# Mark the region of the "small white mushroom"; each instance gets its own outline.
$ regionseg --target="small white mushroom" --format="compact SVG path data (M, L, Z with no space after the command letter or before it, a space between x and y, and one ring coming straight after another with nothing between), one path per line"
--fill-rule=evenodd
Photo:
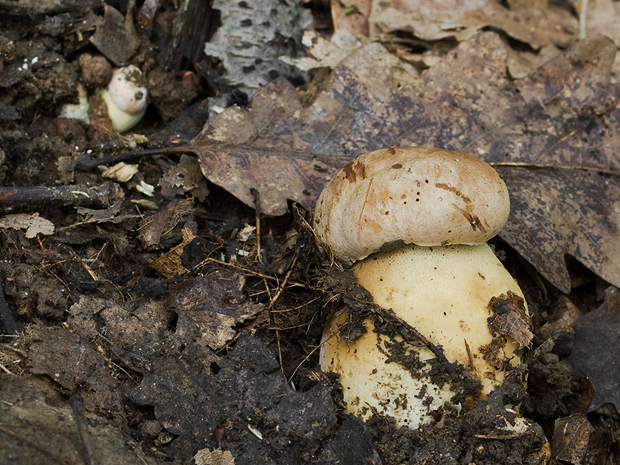
M479 387L474 393L434 374L439 361L435 353L422 343L404 343L401 337L378 333L370 319L365 320L366 333L351 342L338 333L348 316L345 310L336 312L324 334L320 359L322 370L339 372L348 411L363 419L369 418L373 411L394 417L399 424L414 428L431 421L433 411L457 412L462 402L472 404L501 384L508 368L521 364L519 343L509 335L492 327L493 303L502 298L520 311L527 325L527 309L520 288L485 242L501 230L510 212L508 190L496 171L484 162L468 154L429 148L392 148L364 154L346 166L327 186L317 202L314 228L319 243L347 265L357 262L352 269L360 285L370 291L376 305L392 311L441 351L450 363L461 365L468 379L476 381ZM401 357L397 363L390 358L394 345L400 345Z
M114 129L121 133L129 130L139 123L146 111L148 91L143 84L142 71L135 66L131 65L115 70L107 87L98 89L96 93L101 96L106 104L110 120ZM88 112L90 106L87 93L83 86L79 85L78 89L79 97L79 104L63 104L59 113L59 118L71 118L81 120L88 124L90 123Z
M112 78L106 89L102 89L99 93L105 102L108 108L108 113L112 122L113 128L120 132L125 132L132 128L139 123L145 113L147 105L147 90L143 83L142 73L140 69L132 65L114 70Z

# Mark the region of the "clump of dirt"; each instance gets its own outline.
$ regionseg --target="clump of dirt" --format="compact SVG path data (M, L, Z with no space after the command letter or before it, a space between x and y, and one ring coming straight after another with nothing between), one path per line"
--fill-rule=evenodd
M594 427L586 457L593 463L603 463L616 451L618 423L613 408L587 413L592 394L585 381L576 379L569 363L575 320L595 307L602 282L586 275L590 287L577 289L568 297L588 304L568 318L551 318L547 312L561 297L513 255L511 262L525 287L536 324L526 393L516 372L486 400L457 412L432 411L433 422L415 431L397 427L391 419L375 415L366 423L346 413L336 375L319 372L318 359L322 330L333 305L345 305L353 314L340 333L352 341L366 331L362 320L372 318L378 335L400 336L410 344L426 344L436 355L431 375L434 382L459 384L463 397L478 387L417 332L389 311L378 308L350 272L340 269L321 254L313 242L310 213L293 203L281 218L267 218L204 178L195 156L170 153L140 158L138 172L126 183L106 181L113 187L102 205L70 204L39 198L4 207L3 213L35 212L55 225L55 235L29 238L21 230L3 229L0 235L2 283L0 306L4 334L0 340L0 462L39 463L97 462L82 449L91 439L94 457L102 463L189 463L197 452L231 454L237 464L382 464L435 463L517 464L539 463L546 437L553 437L556 420L580 413ZM111 9L96 2L2 2L0 20L0 182L7 187L68 187L83 198L89 189L105 185L100 171L67 171L68 167L121 150L186 143L199 133L213 108L211 96L221 104L247 106L247 95L231 89L220 93L207 60L176 70L165 69L160 56L171 41L177 2L165 1L153 29L129 32L130 61L145 73L151 98L146 115L133 136L117 135L106 125L56 118L61 104L77 102L79 82L92 94L107 81L114 59L104 56L106 34L91 40ZM529 335L520 323L519 304L510 296L490 309L496 318L489 324L499 332L520 329L524 343ZM420 361L406 356L403 346L393 342L390 361L417 371ZM518 419L504 405L521 405L521 413L537 421L517 436ZM123 10L117 17L122 25L127 16ZM144 193L145 186L153 186L153 196ZM105 120L102 107L95 121Z
M566 416L579 408L579 400L581 388L579 381L575 376L572 368L566 359L561 359L555 352L555 343L551 340L547 340L534 351L530 361L528 375L529 395L524 404L524 409L527 414L546 424L554 418Z
M484 465L502 463L514 465L527 464L536 465L543 463L549 452L549 446L541 427L533 423L524 431L516 432L511 428L518 424L514 413L505 410L506 395L504 389L498 388L485 401L480 401L476 407L459 418L449 417L438 417L438 421L413 430L404 427L398 428L392 419L376 416L367 423L373 436L373 443L385 463L397 465L414 463L443 464L451 464L474 463Z

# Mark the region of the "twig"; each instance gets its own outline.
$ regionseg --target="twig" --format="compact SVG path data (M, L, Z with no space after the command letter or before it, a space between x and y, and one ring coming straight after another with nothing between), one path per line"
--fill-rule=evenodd
M160 0L145 0L140 9L136 15L136 20L139 26L144 29L151 29L153 25L153 20L160 6Z
M475 371L475 367L472 354L468 343L467 342L466 338L464 338L464 343L468 357L469 361L469 366L472 371Z
M440 345L436 345L431 342L417 330L406 322L394 314L390 315L396 319L397 331L405 341L409 342L410 341L416 339L422 342L443 364L447 373L455 373L459 371L459 366L449 361L445 355L441 346Z
M275 295L271 299L267 310L271 313L271 309L284 290L291 275L298 258L299 249L297 249L294 255L288 270L281 285L278 288ZM276 335L280 367L281 370L284 374L283 360L281 350L280 335L279 330L280 329L276 328Z
M75 160L65 171L86 171L104 164L115 164L121 161L133 160L145 156L168 155L179 155L185 153L192 153L196 155L215 156L221 153L229 153L232 149L237 154L246 154L250 156L270 156L288 159L306 159L319 160L330 168L339 169L353 158L349 156L318 153L305 150L284 150L264 148L252 148L241 146L219 145L204 145L199 141L195 143L191 142L185 145L171 146L122 153L96 158L85 157Z
M285 374L283 364L283 358L281 348L281 342L279 329L275 329L276 335L276 339L278 351L278 358L280 367L280 371Z
M579 35L580 39L584 39L587 34L587 16L588 4L588 0L581 0L580 12L579 17L580 28Z
M207 262L212 262L228 267L239 270L249 275L258 277L266 279L273 281L278 281L278 278L258 272L252 270L244 267L212 258L208 257L193 267L194 271L198 269L205 266ZM303 283L295 282L291 282L289 287L302 287L307 289L316 290L316 288L312 288Z
M510 433L499 435L492 435L494 434L489 435L475 434L474 437L480 439L506 440L509 440L519 438L523 436L523 433L517 432L515 433Z
M87 465L96 465L96 461L94 457L94 452L88 431L88 425L85 417L83 399L80 395L73 395L69 400L72 409L78 432L81 442L83 451L84 459Z
M338 335L339 331L335 333L333 333L326 339L321 341L321 343L309 352L306 356L298 365L290 376L289 375L288 381L290 382L294 376L303 364L319 349L330 340L334 337Z
M120 199L122 194L120 187L112 183L107 182L98 186L92 187L81 185L71 185L55 187L38 186L32 187L0 187L0 208L7 209L22 207L37 207L45 205L68 206L95 207L108 207L113 204L115 200Z
M12 375L10 374L14 374L11 371L2 364L0 362L0 369L6 373Z
M256 226L257 248L257 252L258 262L261 263L263 262L263 257L261 251L261 217L260 196L259 191L253 187L250 189L250 193L253 195L255 203L255 222Z
M294 255L288 270L281 285L279 287L275 295L271 300L269 305L269 309L272 308L275 302L280 296L286 286L291 275L298 258L299 253L299 249L297 249Z
M87 171L102 165L113 165L119 162L132 160L141 158L145 156L149 156L175 154L179 154L192 152L191 148L186 146L175 146L171 147L166 147L121 153L116 154L93 159L85 157L78 159L67 168L66 171Z
M556 165L522 162L489 162L488 164L494 167L520 167L536 169L565 170L576 171L595 172L609 176L620 177L620 171L609 170L601 168L582 166Z
M97 282L100 280L99 279L97 275L92 269L75 251L72 247L69 247L69 249L73 255L79 262L83 268L90 276L93 281ZM61 281L66 288L67 288L66 284L62 281Z
M445 355L441 345L436 345L430 341L416 329L404 320L395 314L392 309L385 309L375 304L372 304L374 308L374 314L376 318L380 318L384 324L389 325L395 333L399 334L408 344L412 341L417 340L423 343L442 363L448 373L454 373L459 371L459 366L449 361Z

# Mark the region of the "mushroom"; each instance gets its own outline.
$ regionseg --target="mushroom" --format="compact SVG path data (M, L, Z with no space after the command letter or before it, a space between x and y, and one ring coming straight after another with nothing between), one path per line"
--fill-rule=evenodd
M115 70L109 83L106 88L100 88L95 92L102 98L106 105L108 115L114 129L121 133L129 130L139 123L146 111L148 91L142 82L142 73L140 69L132 65ZM68 118L79 119L90 125L88 113L90 105L86 91L83 86L78 86L79 104L64 104L59 113L59 118Z
M375 304L392 312L421 335L421 342L404 341L400 335L387 335L368 318L363 321L366 333L350 341L339 332L350 316L346 308L336 311L323 335L320 363L323 370L338 372L348 412L366 420L375 412L393 417L399 424L415 428L431 421L437 412L458 414L461 408L471 406L501 384L510 368L521 364L520 347L529 343L529 318L522 291L486 242L501 230L510 212L508 191L497 172L489 165L469 154L432 148L409 147L379 150L362 155L342 169L320 194L315 211L314 228L318 243L346 265L351 265L358 283L370 292ZM438 369L446 360L448 365L461 367L457 374L450 376ZM510 325L522 328L522 333L511 332Z
M147 105L147 91L142 82L142 73L140 69L132 65L115 70L107 87L99 92L108 107L108 113L112 122L113 128L120 132L125 132L132 128L139 123L145 113Z

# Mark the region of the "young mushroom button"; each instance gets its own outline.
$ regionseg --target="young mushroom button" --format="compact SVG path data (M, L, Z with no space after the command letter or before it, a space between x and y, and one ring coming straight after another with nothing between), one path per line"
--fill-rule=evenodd
M115 70L107 87L97 89L96 93L101 96L106 105L108 115L114 129L121 133L129 130L138 124L146 112L148 92L143 83L143 76L141 70L135 66L130 65ZM79 104L65 104L60 108L59 118L66 118L79 119L90 125L90 119L88 114L90 105L86 90L81 84L78 88L79 98Z
M129 130L139 123L146 111L147 105L147 90L143 83L143 76L141 70L135 66L130 65L125 67L115 70L109 83L106 89L100 89L100 94L107 106L109 115L114 129L121 133Z
M521 364L519 343L511 337L490 327L493 299L511 299L520 306L525 317L527 311L520 288L485 242L501 230L509 214L509 196L506 186L494 169L482 161L468 154L437 149L412 147L383 149L365 154L348 164L327 186L317 201L314 228L319 244L346 265L351 265L359 284L372 294L375 304L392 311L442 352L449 362L463 367L463 375L450 377L438 370L442 363L428 345L404 342L400 336L391 336L375 330L371 319L364 320L367 332L353 341L340 337L339 328L349 317L346 308L336 311L324 333L321 357L321 369L339 373L348 412L367 420L375 412L394 417L399 424L414 428L431 421L438 411L454 415L500 385L510 367Z

